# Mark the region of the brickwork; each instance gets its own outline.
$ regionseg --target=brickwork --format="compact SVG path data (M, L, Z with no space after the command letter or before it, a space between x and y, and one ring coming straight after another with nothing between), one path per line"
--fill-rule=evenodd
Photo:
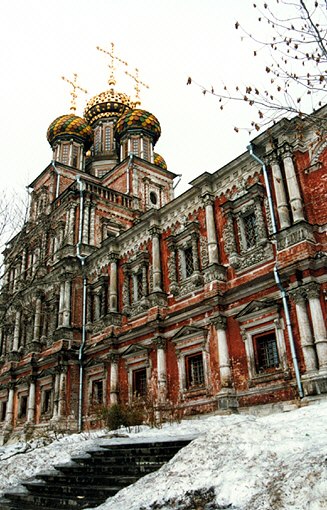
M109 157L98 148L96 156L88 156L86 171L63 164L60 160L49 166L34 180L30 219L21 233L7 245L5 252L6 268L1 296L0 351L0 400L2 437L5 441L12 432L24 434L35 426L50 426L73 429L101 426L92 398L97 391L96 409L131 399L140 379L154 405L175 405L186 415L217 410L234 411L237 407L274 402L327 392L326 284L326 179L327 149L316 137L309 124L300 151L297 147L296 131L290 130L272 151L269 132L253 142L266 161L277 231L274 235L262 168L247 153L212 174L202 174L191 182L191 189L173 200L173 173L152 163L150 150L145 160L140 153L121 160L112 150ZM134 138L142 135L142 129L131 128ZM293 341L296 359L290 354ZM110 170L100 175L99 167ZM82 383L82 402L80 398L80 379ZM282 286L276 284L276 272ZM295 378L298 369L301 383Z

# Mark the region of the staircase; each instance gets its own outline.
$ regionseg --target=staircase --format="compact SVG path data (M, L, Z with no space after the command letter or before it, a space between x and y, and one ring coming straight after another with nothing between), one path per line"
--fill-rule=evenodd
M69 464L55 466L55 471L37 474L37 477L23 483L24 490L8 490L0 500L0 510L36 510L40 509L55 510L83 509L96 507L125 487L132 484L145 475L157 470L168 461L183 447L191 441L185 440L177 441L119 444L104 443L97 449L89 451L81 456L73 457Z

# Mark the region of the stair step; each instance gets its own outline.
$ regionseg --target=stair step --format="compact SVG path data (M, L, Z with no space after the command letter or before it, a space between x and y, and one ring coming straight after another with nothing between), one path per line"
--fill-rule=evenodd
M76 510L99 506L108 498L115 494L124 487L136 482L139 478L158 469L175 455L181 447L188 445L189 441L170 441L161 444L157 442L116 445L105 444L82 455L76 456L70 463L55 466L56 470L40 473L35 479L26 481L22 484L27 492L17 491L7 491L0 500L0 510Z

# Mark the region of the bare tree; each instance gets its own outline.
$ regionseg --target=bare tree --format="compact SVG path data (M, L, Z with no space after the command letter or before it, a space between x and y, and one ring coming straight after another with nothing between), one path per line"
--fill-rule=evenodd
M212 94L218 98L221 111L231 101L243 102L254 109L249 130L258 130L278 121L283 117L297 116L304 118L316 111L326 103L327 69L327 0L278 0L266 2L260 0L252 6L257 14L256 33L251 33L239 22L235 22L235 29L242 34L242 41L253 42L253 57L261 56L260 62L265 62L261 70L266 85L262 87L259 81L245 85L237 84L232 88L223 85L220 90L200 84L189 77L186 84L195 84L202 90L203 94ZM315 122L319 127L319 121L323 122L318 113L315 117ZM234 126L235 131L239 130L240 126Z

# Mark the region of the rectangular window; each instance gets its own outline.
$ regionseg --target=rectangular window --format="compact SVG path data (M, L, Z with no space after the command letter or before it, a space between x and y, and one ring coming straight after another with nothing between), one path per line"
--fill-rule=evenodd
M63 164L68 165L69 151L69 145L67 144L63 144L62 149L62 162Z
M0 420L1 422L5 421L6 415L7 402L5 400L0 402Z
M143 156L142 154L143 159L148 161L150 160L149 141L147 138L143 138Z
M73 145L73 153L72 162L72 166L76 168L78 165L78 147L75 145Z
M20 397L19 402L18 418L22 418L26 417L27 413L27 408L28 396L26 395L24 395Z
M146 368L142 368L133 371L133 396L139 397L143 397L146 395L147 389L147 387Z
M103 381L101 380L97 380L92 382L92 394L91 398L92 404L102 404L104 395L103 388Z
M137 292L137 300L140 300L143 296L144 295L143 288L143 277L142 272L138 272L136 276Z
M204 386L204 375L203 356L201 352L196 354L190 355L185 357L186 369L186 385L187 389L191 389Z
M252 212L243 217L244 226L244 230L246 243L247 250L248 249L256 245L257 241L257 230L256 217L254 212Z
M139 155L139 139L137 138L132 138L131 143L132 141L132 153L137 156Z
M274 332L271 332L263 334L254 336L254 347L255 353L256 369L258 373L262 372L279 367L279 358L277 345L276 336Z
M193 253L192 247L189 247L184 250L185 264L185 275L186 277L190 277L193 273L194 272Z
M111 130L110 126L107 126L105 129L105 151L110 151L111 149Z
M42 392L42 402L41 413L44 414L45 414L51 411L51 403L52 393L51 389L47 389Z

